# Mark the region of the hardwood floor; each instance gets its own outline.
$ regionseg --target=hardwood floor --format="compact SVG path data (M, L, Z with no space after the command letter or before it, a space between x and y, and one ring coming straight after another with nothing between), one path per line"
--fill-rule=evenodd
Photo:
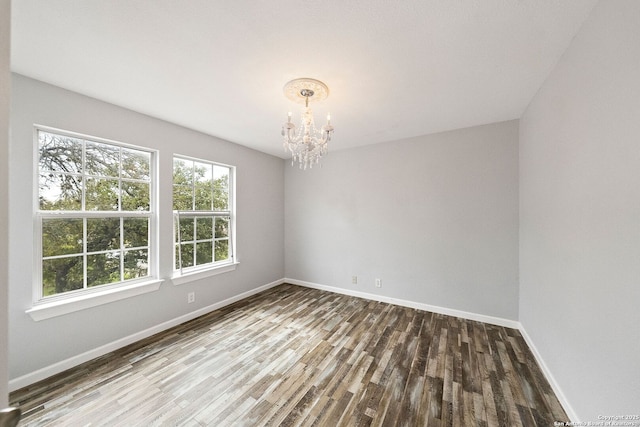
M569 421L518 330L291 285L281 285L109 354L11 394L10 401L23 409L23 426L117 425L122 426L204 426L427 426L552 426L554 421Z

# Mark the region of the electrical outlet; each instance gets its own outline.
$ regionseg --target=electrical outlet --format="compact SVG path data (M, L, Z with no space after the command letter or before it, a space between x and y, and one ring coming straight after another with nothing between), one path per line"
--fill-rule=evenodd
M382 283L381 279L377 278L375 280L375 285L377 288L381 288L382 287Z
M187 295L187 302L190 304L195 302L195 292L189 292Z
M352 284L356 284L358 283L358 279L357 276L352 276Z

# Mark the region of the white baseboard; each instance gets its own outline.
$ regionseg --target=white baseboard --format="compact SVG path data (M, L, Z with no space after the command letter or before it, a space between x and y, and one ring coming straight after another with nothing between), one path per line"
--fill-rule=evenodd
M170 320L155 326L104 345L22 376L9 381L9 393L69 369L123 347L136 342L163 331L243 299L281 284L285 282L281 279L259 287L205 307Z
M521 324L518 321L474 313L443 307L437 306L389 297L330 286L289 278L285 278L282 282L301 286L367 299L382 302L418 309L465 319L487 323L510 328L519 329Z
M580 423L579 419L550 370L549 369L531 338L525 330L523 325L521 323L519 329L525 341L531 350L544 375L551 386L555 394L572 423L578 424Z

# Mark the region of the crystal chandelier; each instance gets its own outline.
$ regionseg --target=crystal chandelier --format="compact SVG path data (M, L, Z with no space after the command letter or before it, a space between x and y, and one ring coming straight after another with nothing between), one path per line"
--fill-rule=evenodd
M282 131L284 150L292 152L292 165L298 160L301 169L312 168L313 164L318 164L323 155L328 154L328 143L331 139L334 129L330 122L330 114L327 115L327 123L319 130L315 127L313 114L308 104L313 101L320 101L326 99L329 93L329 89L323 82L308 78L301 78L290 81L285 85L283 90L286 97L296 102L304 103L305 107L302 112L301 123L297 131L295 124L291 121L292 113L288 113L287 122L283 124Z

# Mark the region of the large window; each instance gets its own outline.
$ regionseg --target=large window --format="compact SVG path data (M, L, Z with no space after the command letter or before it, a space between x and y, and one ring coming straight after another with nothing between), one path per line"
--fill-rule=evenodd
M233 263L233 190L233 167L200 160L175 156L173 163L173 189L175 268L181 274Z
M76 135L37 128L38 154L38 203L36 215L36 235L40 239L38 299L74 294L103 286L134 282L151 277L152 265L153 191L153 153L142 149Z

